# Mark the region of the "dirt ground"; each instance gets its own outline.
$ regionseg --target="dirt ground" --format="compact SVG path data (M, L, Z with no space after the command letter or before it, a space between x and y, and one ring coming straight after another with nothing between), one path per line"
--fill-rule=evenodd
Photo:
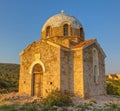
M94 107L98 108L105 107L107 105L111 104L115 104L119 106L120 106L120 96L108 95L103 95L101 96L97 96L93 98L87 99L85 100L75 96L73 97L71 97L75 106L80 105L78 104L83 104L94 103ZM36 101L40 101L43 99L36 97L32 97L25 94L21 94L14 92L7 94L0 94L0 106L4 105L5 104L9 104L7 105L14 104L22 104L20 105L28 103L32 103Z

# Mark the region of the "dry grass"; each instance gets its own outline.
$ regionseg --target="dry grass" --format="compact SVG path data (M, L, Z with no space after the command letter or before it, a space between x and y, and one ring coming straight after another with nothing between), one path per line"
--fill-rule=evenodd
M14 92L7 94L1 94L0 97L0 111L55 111L60 110L73 111L77 110L82 111L80 110L85 111L114 111L113 109L115 109L115 111L119 111L120 111L120 97L118 96L107 95L105 96L96 96L96 97L84 100L74 96L74 97L71 98L73 102L73 105L71 106L65 106L61 107L57 106L52 106L48 105L42 106L41 103L42 99L41 98L33 97L29 96L25 94L21 94Z

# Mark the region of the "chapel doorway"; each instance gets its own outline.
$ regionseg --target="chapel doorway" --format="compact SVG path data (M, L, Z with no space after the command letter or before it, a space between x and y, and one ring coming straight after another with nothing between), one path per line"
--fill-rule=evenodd
M36 64L35 66L34 64L33 71L33 96L42 96L42 92L43 82L43 72L42 68L40 64Z

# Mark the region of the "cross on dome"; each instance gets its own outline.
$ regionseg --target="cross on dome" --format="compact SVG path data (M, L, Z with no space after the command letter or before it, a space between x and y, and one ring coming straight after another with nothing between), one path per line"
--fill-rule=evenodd
M61 14L64 14L64 10L61 10Z

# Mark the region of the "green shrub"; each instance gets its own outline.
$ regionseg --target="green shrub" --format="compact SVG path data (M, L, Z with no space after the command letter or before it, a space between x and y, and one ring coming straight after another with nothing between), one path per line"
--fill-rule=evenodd
M19 111L38 111L36 107L35 106L31 104L32 105L24 105L23 107L19 108Z
M0 106L0 111L16 111L15 106L13 105L2 105L4 106Z
M118 95L120 95L120 80L107 80L107 94Z
M92 105L91 103L83 103L85 104L80 104L75 107L82 109L80 110L83 111L90 110Z
M0 79L0 88L8 88L10 85L11 84L7 81L2 79Z
M64 94L57 90L52 91L43 101L43 104L46 105L55 106L53 105L61 107L62 106L68 106L72 104L72 100L70 98L70 94L68 93L64 93Z

